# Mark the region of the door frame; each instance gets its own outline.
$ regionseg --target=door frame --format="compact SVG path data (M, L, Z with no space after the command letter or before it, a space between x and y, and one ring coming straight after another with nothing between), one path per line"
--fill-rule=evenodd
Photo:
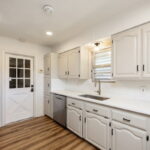
M34 117L38 116L36 114L36 97L37 93L36 90L37 92L36 87L37 87L36 84L35 85L37 79L36 78L35 69L36 71L36 62L37 58L35 56L22 54L23 53L15 53L4 50L3 49L2 55L1 59L2 57L2 95L1 110L1 126L4 126L6 121L5 122L6 109L5 111L6 107L6 84L5 79L6 81L6 68L5 70L6 62L6 55L15 55L20 56L29 57L33 59L33 82L34 86L33 101L33 117Z

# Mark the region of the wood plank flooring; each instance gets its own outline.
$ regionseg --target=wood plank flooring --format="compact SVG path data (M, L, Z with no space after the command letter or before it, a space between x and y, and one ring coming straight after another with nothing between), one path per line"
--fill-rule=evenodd
M96 148L77 136L72 133L66 129L63 128L56 123L52 120L47 117L39 117L41 118L36 118L21 122L20 122L10 125L0 128L0 150L96 150Z

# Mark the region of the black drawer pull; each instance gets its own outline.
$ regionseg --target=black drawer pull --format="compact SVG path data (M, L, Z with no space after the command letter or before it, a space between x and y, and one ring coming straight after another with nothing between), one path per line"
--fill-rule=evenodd
M131 120L124 118L123 117L123 121L130 122Z
M94 109L93 110L94 112L98 112L98 110Z

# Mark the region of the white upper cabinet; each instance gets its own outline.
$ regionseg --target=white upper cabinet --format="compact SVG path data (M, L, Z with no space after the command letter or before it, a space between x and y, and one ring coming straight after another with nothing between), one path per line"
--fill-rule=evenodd
M113 122L113 125L112 146L113 147L112 150L147 150L147 146L145 145L147 145L146 136L147 136L145 131L144 131L134 128L128 126L120 123Z
M68 76L68 57L67 53L62 53L64 54L60 54L58 60L58 67L59 77L62 78L67 78Z
M80 75L80 50L79 49L75 49L70 51L69 50L68 57L68 77L71 78L78 78Z
M90 75L90 69L89 52L88 50L81 47L82 48L76 48L71 50L64 53L59 54L59 65L58 70L60 79L61 78L73 78L84 79L88 79Z
M108 144L109 140L108 142L109 136L108 132L109 130L109 120L97 115L90 113L86 113L86 114L85 133L86 134L85 139L96 146L102 150L108 150L109 142Z
M140 75L140 58L141 40L140 42L141 35L140 28L136 28L134 29L133 29L120 33L113 36L113 71L114 77L120 78L121 77L139 77Z
M150 23L148 24L147 24L143 26L142 27L142 32L143 34L142 33L143 41L143 67L142 65L143 73L143 77L150 77Z
M44 74L46 75L50 75L50 68L51 70L50 66L51 68L50 60L51 62L51 58L50 54L48 54L44 56Z

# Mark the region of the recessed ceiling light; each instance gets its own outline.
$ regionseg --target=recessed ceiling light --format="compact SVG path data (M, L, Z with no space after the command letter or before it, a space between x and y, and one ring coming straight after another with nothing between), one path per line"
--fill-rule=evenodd
M48 32L47 30L46 35L51 36L53 35L53 32L49 31Z

